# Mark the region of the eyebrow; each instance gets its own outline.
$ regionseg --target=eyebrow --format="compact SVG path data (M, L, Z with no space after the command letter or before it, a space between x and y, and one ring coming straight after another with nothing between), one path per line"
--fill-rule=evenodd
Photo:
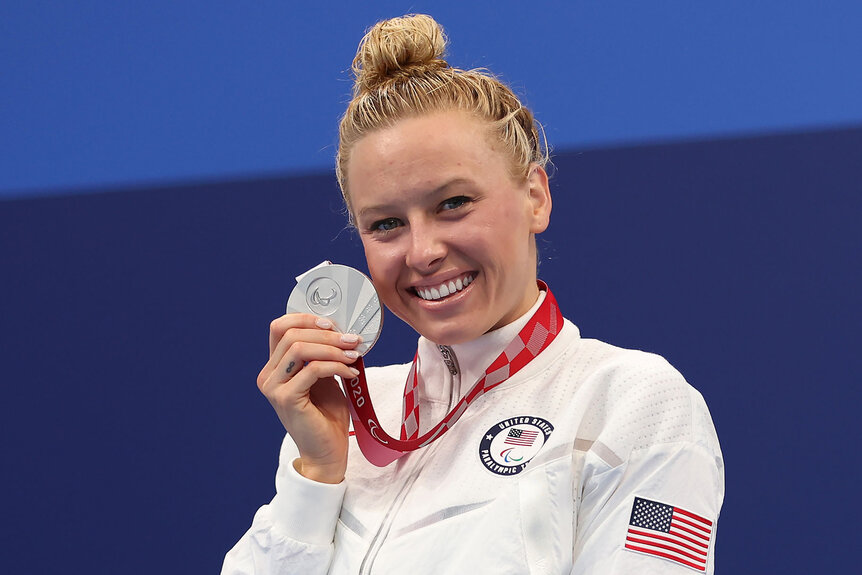
M453 186L472 183L469 178L459 176L452 179L424 194L426 196L436 196L440 195ZM388 204L379 204L366 207L360 210L357 214L357 221L370 213L386 213L391 211L395 208L396 204L390 203Z

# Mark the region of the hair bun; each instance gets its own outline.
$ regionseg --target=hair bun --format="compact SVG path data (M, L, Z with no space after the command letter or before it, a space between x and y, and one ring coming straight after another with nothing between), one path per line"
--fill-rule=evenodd
M352 68L356 76L354 91L359 92L366 92L374 90L391 79L418 74L433 69L448 68L447 62L441 58L445 53L446 39L442 28L432 17L422 14L414 14L378 22L366 34L360 43Z

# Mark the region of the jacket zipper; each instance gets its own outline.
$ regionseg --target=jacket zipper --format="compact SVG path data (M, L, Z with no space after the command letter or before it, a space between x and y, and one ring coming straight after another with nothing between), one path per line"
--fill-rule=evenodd
M423 449L418 455L417 461L413 470L396 495L377 531L359 568L359 575L370 575L375 561L390 531L396 517L408 493L418 478L424 468L430 453L435 449L436 445L432 444ZM449 405L447 410L451 410L460 398L460 371L457 358L450 346L439 346L440 352L449 372L452 376L450 391Z

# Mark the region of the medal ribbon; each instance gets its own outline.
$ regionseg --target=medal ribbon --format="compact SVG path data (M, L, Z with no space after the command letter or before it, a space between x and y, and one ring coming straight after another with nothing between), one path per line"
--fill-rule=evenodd
M546 294L543 302L519 333L490 365L470 390L440 422L419 438L418 371L418 352L413 362L404 392L404 412L400 439L396 439L387 434L380 425L369 395L362 357L355 362L354 367L359 370L359 375L345 382L345 391L348 397L358 445L368 461L377 466L383 467L409 452L429 445L454 426L473 401L500 385L524 367L553 341L563 326L563 318L556 301L547 285L539 279L538 285Z

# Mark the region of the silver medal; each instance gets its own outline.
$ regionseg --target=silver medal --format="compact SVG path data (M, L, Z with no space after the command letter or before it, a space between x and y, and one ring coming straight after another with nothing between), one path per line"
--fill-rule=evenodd
M382 327L383 313L377 293L370 279L361 272L348 266L324 262L297 278L297 283L290 295L287 304L287 313L308 313L329 319L340 332L360 335L362 342L355 348L362 356L374 345L379 337Z

